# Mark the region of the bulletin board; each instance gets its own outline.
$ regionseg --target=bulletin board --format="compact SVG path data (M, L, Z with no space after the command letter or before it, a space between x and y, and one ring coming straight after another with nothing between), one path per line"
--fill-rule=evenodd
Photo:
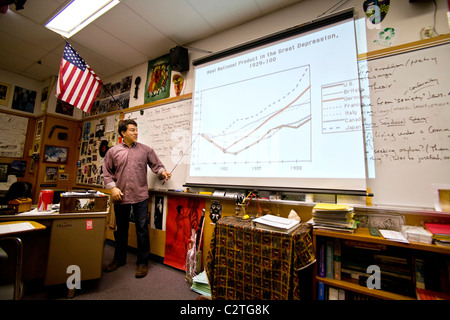
M2 113L0 120L0 136L2 137L0 141L0 157L22 158L24 154L24 149L28 124L28 117L22 117L10 114Z
M94 119L83 122L82 134L80 146L80 152L77 164L77 183L95 186L99 187L103 187L103 176L102 171L103 159L107 149L115 145L119 141L118 126L120 118L120 114L112 114L112 115Z

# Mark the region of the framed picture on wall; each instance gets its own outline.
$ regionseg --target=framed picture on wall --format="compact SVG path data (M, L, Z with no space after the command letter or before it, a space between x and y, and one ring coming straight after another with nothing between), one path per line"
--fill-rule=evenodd
M15 86L12 104L12 109L28 112L30 113L34 113L35 102L36 98L37 92L33 90L29 90L21 87Z
M44 120L42 119L38 121L36 126L35 139L40 139L42 132L43 126L43 122Z
M10 173L17 176L15 177L24 177L26 169L27 161L17 160L13 160L11 164L11 165Z
M0 182L7 182L8 175L9 169L9 164L7 163L0 163Z
M50 163L54 163L63 164L67 163L68 149L70 148L56 146L46 145L45 148L44 158L44 162Z
M46 167L45 175L44 180L44 182L55 182L57 181L58 173L58 167Z
M435 206L435 210L437 211L450 212L450 184L433 184L433 189Z
M10 84L0 82L0 105L2 105L7 106L9 101L10 89Z

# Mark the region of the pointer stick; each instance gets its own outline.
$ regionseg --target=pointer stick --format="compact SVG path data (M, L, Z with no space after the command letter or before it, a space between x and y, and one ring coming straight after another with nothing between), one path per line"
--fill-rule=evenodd
M192 145L198 136L198 134L193 141L191 143L187 150L183 153L181 157L177 163L171 171L170 174L171 175L172 173L177 167L186 154L190 149ZM163 186L164 184L166 180L165 179L162 183Z

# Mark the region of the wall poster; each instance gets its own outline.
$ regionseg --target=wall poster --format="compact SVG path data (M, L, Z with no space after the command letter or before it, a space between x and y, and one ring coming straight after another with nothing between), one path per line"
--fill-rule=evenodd
M197 232L202 211L205 205L205 200L203 199L186 197L170 197L168 200L168 206L166 226L166 239L164 263L178 269L185 270L187 252L190 248L189 246L192 232Z
M156 101L161 99L168 98L170 94L170 81L171 77L170 56L166 55L151 61L149 61L148 65L147 78L145 90L144 95L144 104Z

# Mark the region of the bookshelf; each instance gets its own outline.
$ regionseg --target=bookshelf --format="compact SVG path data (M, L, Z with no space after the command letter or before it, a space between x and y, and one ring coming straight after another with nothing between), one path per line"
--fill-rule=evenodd
M387 300L416 300L416 298L410 294L402 294L388 290L372 289L354 282L347 278L336 279L336 276L332 277L320 273L320 256L319 247L328 241L334 242L336 238L342 243L349 241L354 244L356 243L363 244L358 248L359 252L374 252L378 250L391 250L402 253L408 260L408 267L411 275L410 286L415 289L415 257L425 258L430 257L434 259L441 259L447 263L450 267L450 248L442 247L431 244L418 243L418 242L403 243L386 240L382 237L371 236L368 228L357 228L354 233L347 233L314 229L313 232L313 243L316 256L318 260L317 266L314 271L313 288L314 299L318 299L318 292L323 289L317 288L322 284L327 288L331 287L348 292L358 294L372 298ZM340 260L344 266L345 254L342 250ZM321 257L327 259L326 253ZM377 264L374 260L373 264ZM430 262L430 265L434 263Z

